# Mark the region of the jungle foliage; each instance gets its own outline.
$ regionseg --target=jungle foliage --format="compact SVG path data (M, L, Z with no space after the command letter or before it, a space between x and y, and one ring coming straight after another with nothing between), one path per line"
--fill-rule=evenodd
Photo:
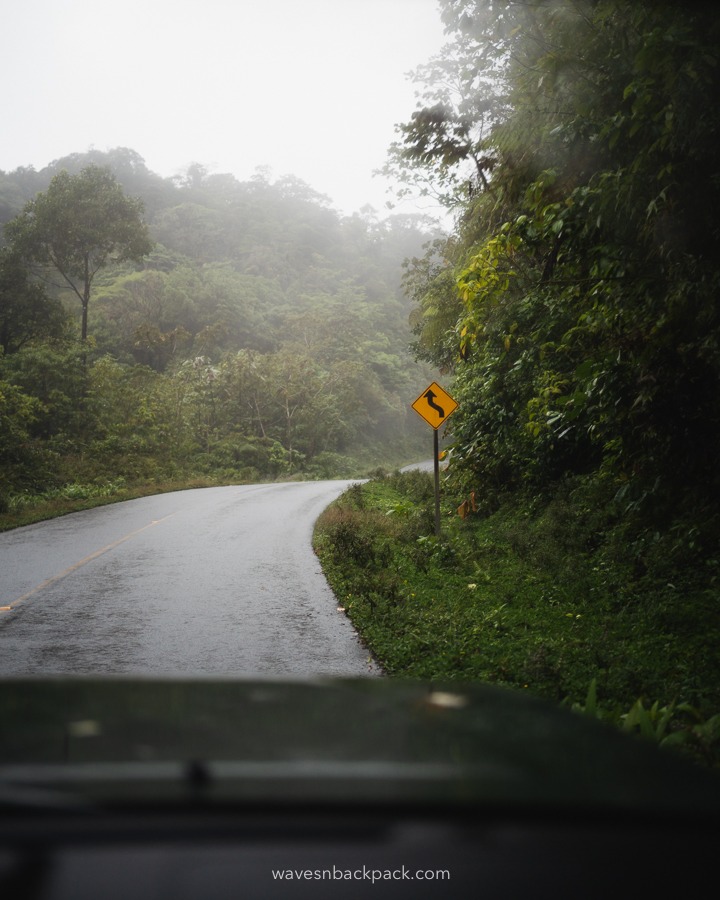
M164 179L151 172L137 152L124 148L71 155L38 172L28 168L0 174L0 217L6 229L0 264L0 490L6 510L70 484L96 485L201 476L224 480L347 475L415 452L420 430L408 408L418 389L418 366L409 353L408 301L401 290L402 262L438 233L436 224L422 217L392 216L381 221L371 208L344 218L306 184L291 176L274 180L263 170L247 183L193 165L180 178Z
M454 235L434 246L407 273L419 355L454 375L453 392L461 407L451 420L454 468L493 510L514 492L549 496L567 478L595 483L598 503L625 526L641 567L670 553L683 564L703 566L717 557L720 423L720 310L718 137L720 133L719 21L709 4L599 0L442 0L441 9L449 41L443 53L416 73L423 99L391 150L390 169L442 196L458 217Z

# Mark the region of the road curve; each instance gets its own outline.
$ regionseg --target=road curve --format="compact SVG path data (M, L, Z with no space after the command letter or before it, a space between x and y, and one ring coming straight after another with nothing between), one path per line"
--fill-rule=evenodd
M328 481L207 488L153 496L85 511L0 534L0 675L67 674L132 674L174 676L211 675L277 677L349 676L380 674L330 590L311 547L312 528L318 514L351 483Z

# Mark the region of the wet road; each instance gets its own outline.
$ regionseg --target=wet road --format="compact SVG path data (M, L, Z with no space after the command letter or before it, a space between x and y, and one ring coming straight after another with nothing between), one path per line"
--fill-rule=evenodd
M310 544L313 524L322 509L350 484L334 481L209 488L159 495L90 510L0 534L0 675L59 674L113 674L269 676L346 676L379 674L328 586Z

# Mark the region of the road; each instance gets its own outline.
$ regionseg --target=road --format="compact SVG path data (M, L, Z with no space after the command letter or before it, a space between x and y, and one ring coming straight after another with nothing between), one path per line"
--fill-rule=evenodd
M142 674L176 676L212 675L278 677L348 676L380 674L330 590L311 547L312 528L318 514L351 483L328 481L210 488L159 495L80 512L0 534L0 675L63 674Z

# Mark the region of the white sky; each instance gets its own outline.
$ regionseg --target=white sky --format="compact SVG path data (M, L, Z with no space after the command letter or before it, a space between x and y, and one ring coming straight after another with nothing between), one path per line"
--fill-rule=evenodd
M197 161L213 172L231 172L242 181L250 178L257 166L269 165L274 177L292 173L331 198L334 206L347 214L370 202L381 214L387 198L385 182L371 173L384 164L396 123L407 120L415 107L415 88L405 74L438 52L445 41L436 0L83 0L0 0L0 124L0 169L9 171L21 165L41 168L61 156L90 149L133 148L159 175L172 176Z

